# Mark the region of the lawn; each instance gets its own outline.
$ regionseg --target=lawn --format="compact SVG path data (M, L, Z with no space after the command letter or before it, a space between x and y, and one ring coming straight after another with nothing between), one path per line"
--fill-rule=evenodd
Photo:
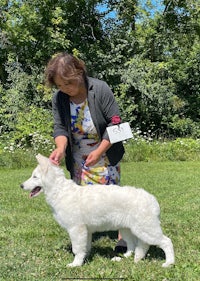
M161 222L164 233L172 239L175 249L176 265L166 269L162 268L163 258L163 252L155 247L151 247L147 255L146 259L137 264L133 264L133 257L117 262L110 261L116 243L116 239L111 239L107 236L94 240L91 255L83 266L78 268L69 268L65 265L74 259L70 249L70 243L68 235L54 220L50 209L46 203L43 195L29 200L28 193L20 189L19 184L30 176L32 169L0 169L1 182L0 189L0 264L0 280L89 280L100 280L167 281L171 280L178 281L198 281L200 277L200 237L199 233L200 225L199 217L200 203L200 162L133 162L131 163L122 163L122 185L126 184L144 188L156 196L161 206Z

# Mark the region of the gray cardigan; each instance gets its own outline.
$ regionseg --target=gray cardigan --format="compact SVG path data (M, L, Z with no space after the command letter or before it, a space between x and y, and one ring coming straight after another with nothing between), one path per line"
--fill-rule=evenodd
M87 77L88 87L88 104L93 122L96 128L98 134L101 140L105 139L109 140L109 138L105 127L112 126L111 119L114 116L120 116L119 108L116 102L113 94L106 82L91 77ZM73 177L73 167L72 144L71 126L70 105L69 96L61 91L59 91L53 95L52 105L54 120L54 138L61 135L68 137L68 145L66 151L66 165L68 170L70 171L71 177ZM111 165L115 165L122 159L124 152L124 148L122 142L119 142L112 145L106 153L107 156Z

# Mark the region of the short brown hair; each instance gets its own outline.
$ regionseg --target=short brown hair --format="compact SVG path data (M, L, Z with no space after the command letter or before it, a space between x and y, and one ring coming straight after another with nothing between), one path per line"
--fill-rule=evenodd
M47 65L45 72L46 84L51 87L55 85L55 77L59 75L62 79L66 80L74 76L80 76L80 75L86 80L87 73L86 69L85 64L82 60L70 54L63 52L64 53L59 53L55 55L52 57Z

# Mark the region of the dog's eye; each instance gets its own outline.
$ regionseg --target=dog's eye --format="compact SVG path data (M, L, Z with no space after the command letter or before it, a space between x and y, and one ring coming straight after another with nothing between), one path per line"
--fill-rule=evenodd
M33 176L33 178L37 178L37 176Z

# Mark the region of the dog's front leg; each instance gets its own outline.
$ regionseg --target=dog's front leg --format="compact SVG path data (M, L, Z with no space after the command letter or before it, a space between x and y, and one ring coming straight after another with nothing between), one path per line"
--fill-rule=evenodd
M71 263L67 265L70 267L80 266L82 265L87 254L88 234L87 227L84 225L76 225L78 226L74 226L68 230L72 245L72 250L75 256L74 261Z

